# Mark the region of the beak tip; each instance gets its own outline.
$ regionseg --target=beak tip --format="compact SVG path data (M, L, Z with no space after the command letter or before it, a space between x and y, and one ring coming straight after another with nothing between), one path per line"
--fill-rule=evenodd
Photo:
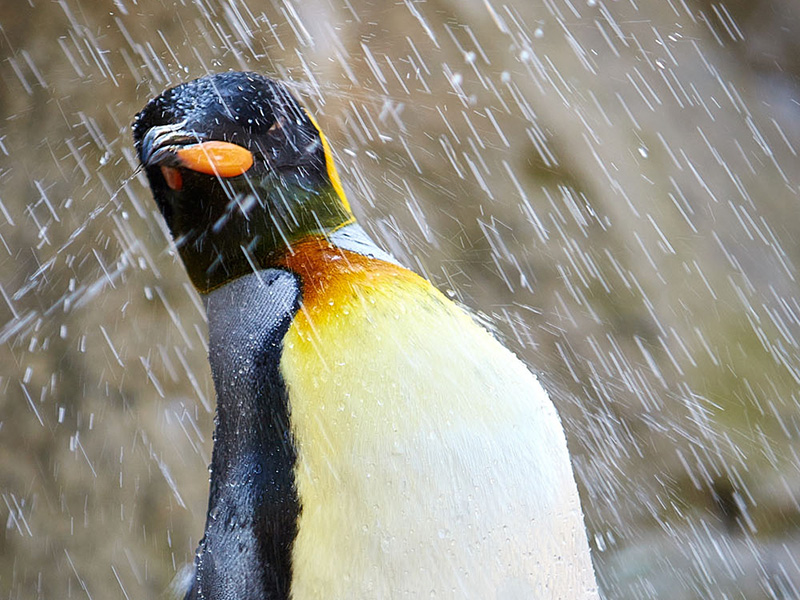
M254 164L254 157L251 151L246 148L230 142L211 140L179 148L175 153L181 165L191 170L224 178L229 178L244 174Z

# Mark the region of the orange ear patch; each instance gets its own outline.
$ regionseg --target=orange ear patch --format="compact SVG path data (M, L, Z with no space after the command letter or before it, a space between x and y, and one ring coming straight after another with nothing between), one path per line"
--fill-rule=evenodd
M221 141L208 141L181 148L175 152L183 167L202 173L226 178L240 175L244 173L252 166L254 161L252 153L247 149L235 144Z

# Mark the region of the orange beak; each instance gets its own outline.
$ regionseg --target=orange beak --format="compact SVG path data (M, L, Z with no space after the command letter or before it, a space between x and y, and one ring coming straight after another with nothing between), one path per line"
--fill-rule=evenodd
M254 159L252 153L247 149L235 144L221 141L208 141L177 149L176 154L180 161L182 166L191 170L206 174L225 178L237 176L243 174L253 165Z

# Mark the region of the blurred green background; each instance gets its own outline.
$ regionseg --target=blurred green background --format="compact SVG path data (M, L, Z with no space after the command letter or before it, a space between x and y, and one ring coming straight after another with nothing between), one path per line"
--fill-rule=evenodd
M566 422L599 580L607 598L800 598L799 338L800 28L800 5L790 0L437 0L388 3L359 0L113 0L13 0L0 3L0 515L0 599L157 597L192 558L205 518L214 398L206 356L206 327L199 301L172 249L134 158L129 123L146 101L167 86L215 71L246 68L289 81L321 123L336 151L345 187L359 218L385 248L491 321L505 341L540 374Z

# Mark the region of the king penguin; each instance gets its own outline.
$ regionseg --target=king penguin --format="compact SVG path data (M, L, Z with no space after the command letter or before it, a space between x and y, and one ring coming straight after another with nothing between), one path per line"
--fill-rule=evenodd
M151 100L133 121L135 146L154 196L190 278L205 303L209 330L209 356L217 401L207 520L186 600L384 600L428 598L470 600L583 600L599 598L578 493L559 416L541 385L521 361L436 288L379 248L356 222L336 171L328 142L316 122L281 83L254 73L230 72L208 76L173 87Z

